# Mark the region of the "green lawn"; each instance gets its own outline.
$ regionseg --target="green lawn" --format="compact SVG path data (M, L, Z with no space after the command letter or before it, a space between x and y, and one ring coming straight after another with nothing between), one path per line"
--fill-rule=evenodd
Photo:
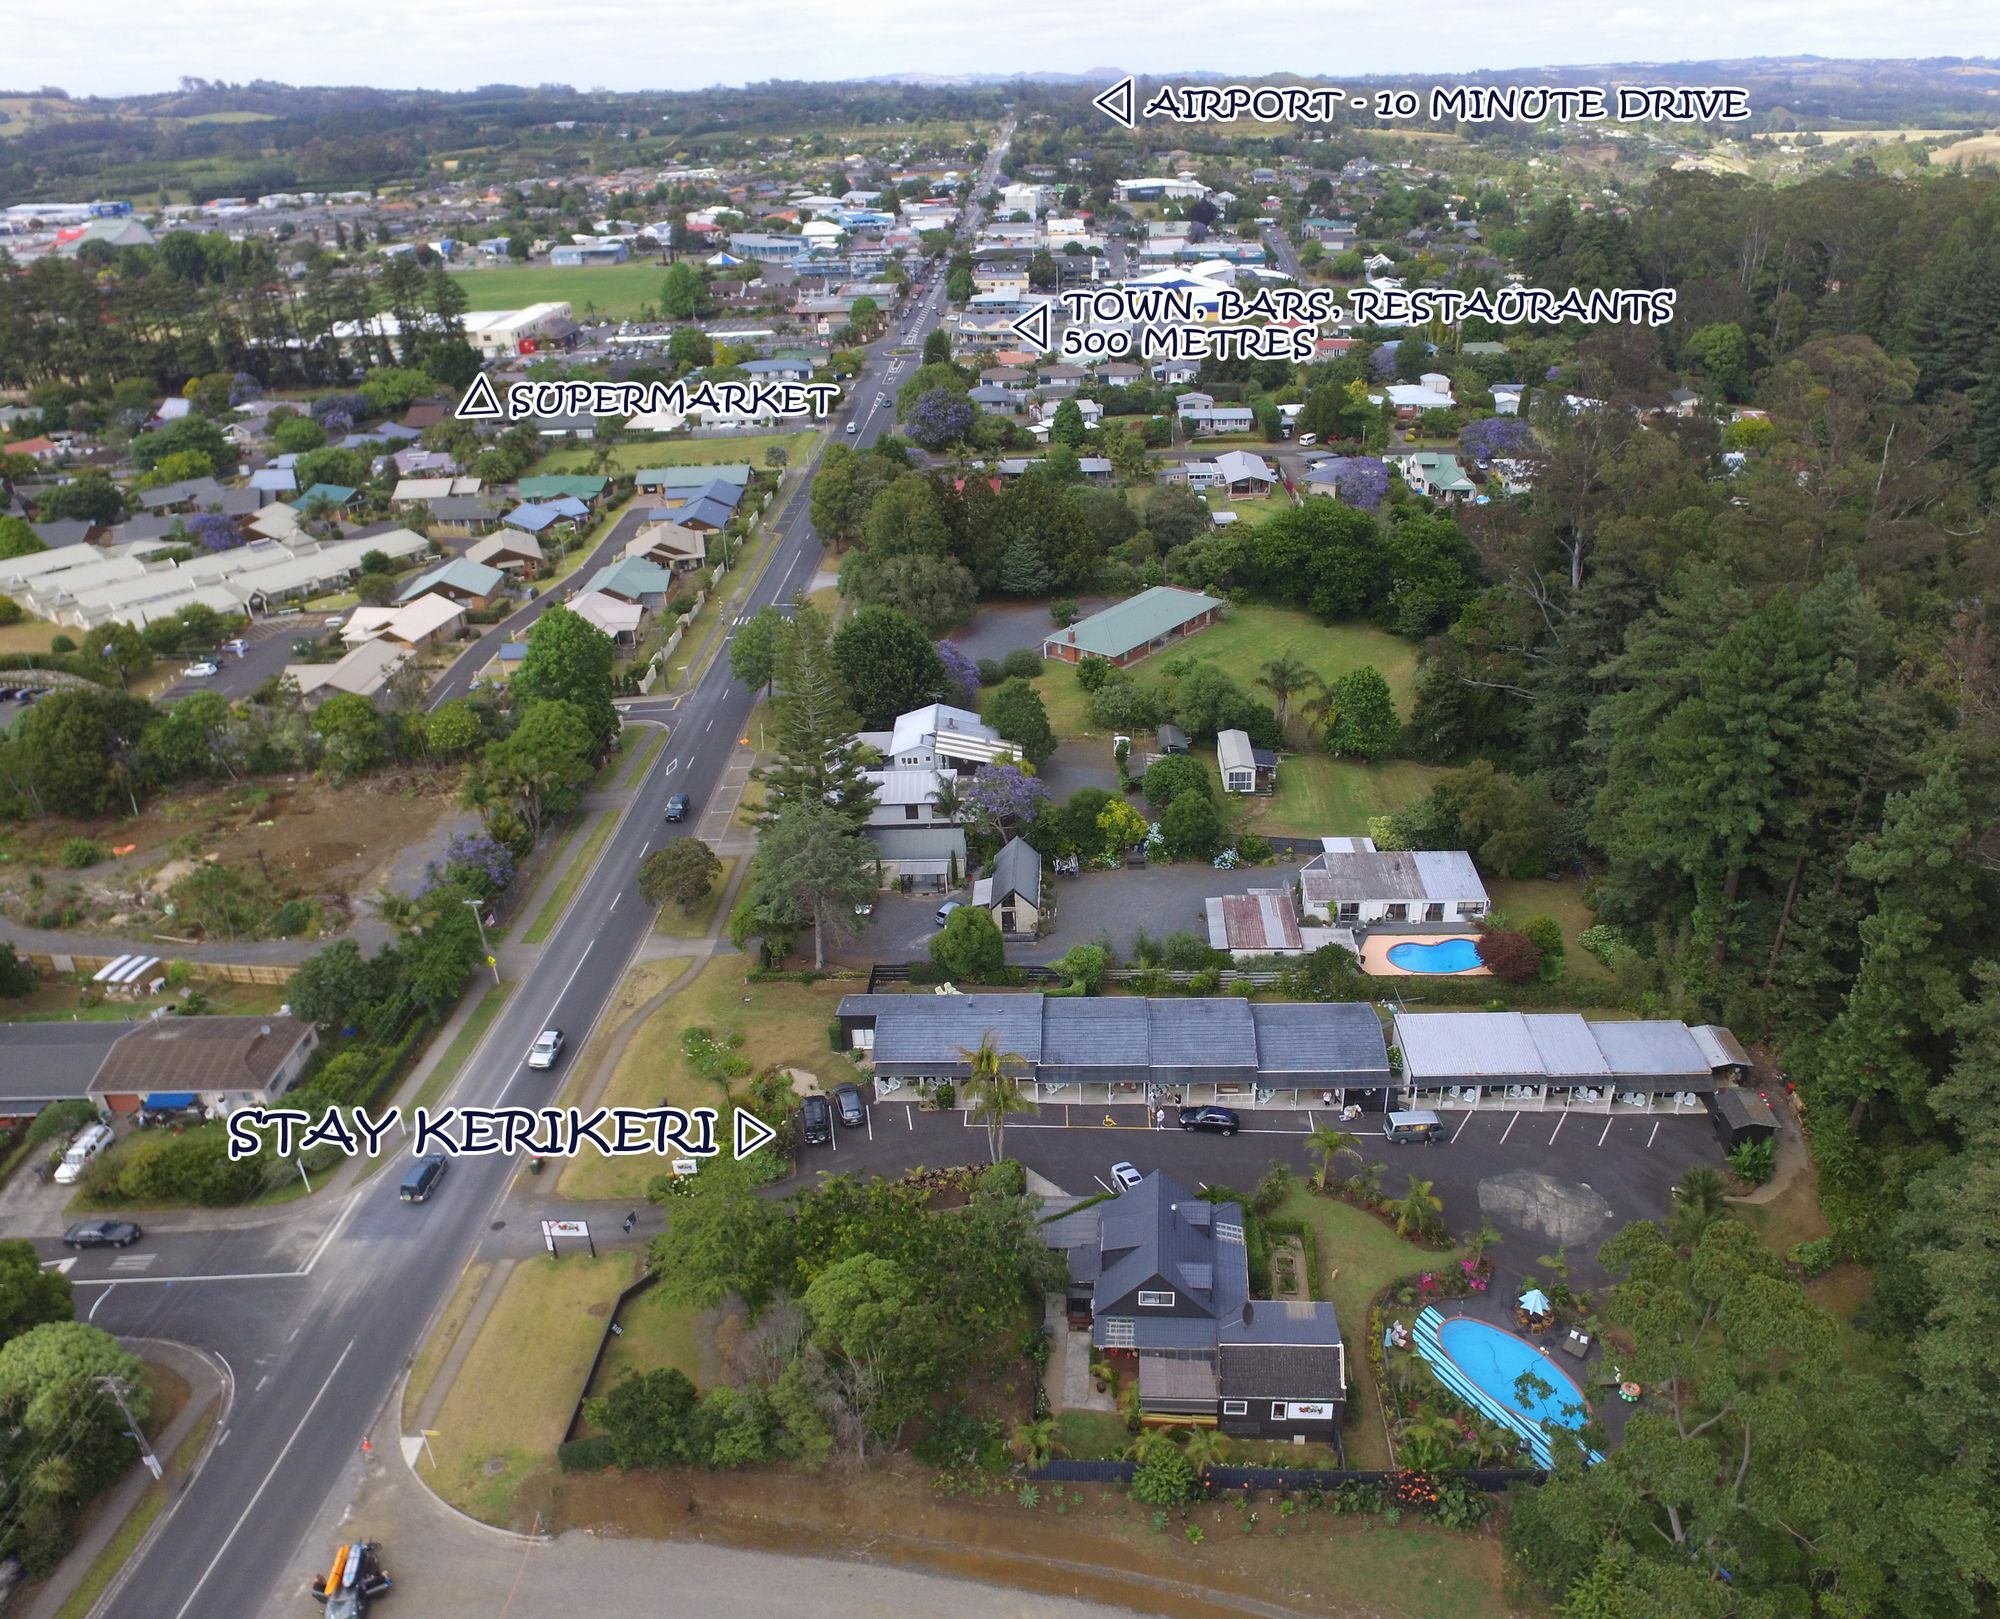
M1255 831L1310 836L1333 835L1367 835L1369 817L1383 815L1411 804L1427 793L1440 771L1417 762L1394 760L1376 764L1337 759L1317 751L1287 755L1279 766L1277 791L1268 797L1252 800L1250 824Z
M643 1373L671 1366L699 1385L701 1358L697 1340L698 1309L671 1301L657 1286L633 1299L621 1316L622 1335L612 1340L591 1393L605 1394L628 1374Z
M721 870L707 896L691 910L684 910L678 904L668 903L662 906L654 926L654 931L663 935L691 938L705 938L713 925L717 908L736 867L736 856L720 857Z
M1567 977L1607 980L1611 975L1603 965L1579 947L1577 940L1582 931L1595 923L1595 915L1586 904L1582 880L1551 881L1544 879L1505 880L1488 878L1486 886L1496 912L1515 927L1538 914L1550 916L1561 926L1566 946L1565 961Z
M607 812L594 816L591 830L555 883L546 901L522 937L524 944L540 944L552 932L576 889L593 866L604 843L616 825L617 817ZM563 845L559 845L552 859L560 857Z
M1235 512L1240 525L1256 525L1276 513L1292 509L1294 503L1288 494L1281 489L1267 496L1227 500L1212 498L1208 501L1212 510Z
M617 1294L634 1278L634 1257L627 1253L594 1258L573 1251L558 1258L535 1257L521 1261L506 1283L446 1394L438 1414L434 1468L419 1460L434 1488L450 1503L488 1522L508 1525L513 1494L526 1475L551 1464Z
M1056 1417L1057 1455L1081 1459L1115 1459L1123 1456L1133 1441L1122 1417L1112 1413L1083 1409L1074 1409L1060 1412Z
M605 1106L723 1106L727 1099L725 1087L694 1072L681 1046L683 1029L706 1026L719 1039L742 1035L737 1052L753 1074L774 1066L798 1067L816 1074L825 1090L859 1076L849 1059L830 1050L826 1029L842 994L854 988L853 983L746 983L743 956L717 955L656 1010L629 1042L600 1100ZM663 1167L652 1157L608 1157L589 1151L565 1166L558 1188L563 1197L575 1199L626 1199L642 1196L648 1180Z
M1303 1221L1312 1229L1321 1274L1317 1280L1317 1296L1332 1302L1353 1359L1350 1377L1360 1415L1343 1433L1351 1467L1370 1468L1388 1465L1378 1397L1365 1358L1370 1302L1391 1281L1423 1267L1449 1261L1448 1256L1406 1243L1379 1219L1336 1199L1322 1197L1302 1187L1293 1190L1278 1210L1278 1219ZM1384 1191L1394 1195L1405 1189L1400 1177L1385 1178ZM1351 1173L1352 1163L1335 1162L1331 1174Z
M636 317L642 304L658 306L665 270L649 262L633 262L622 265L580 266L529 265L482 266L454 273L453 280L464 289L473 310L517 309L539 302L569 302L576 318L583 319L594 305L595 312L619 318Z
M788 467L798 467L810 458L817 429L784 434L763 434L738 437L670 440L622 443L612 447L615 466L630 472L669 466L748 464L755 470L766 470L765 455L774 445L786 451ZM592 449L573 447L552 452L536 462L533 475L591 472Z

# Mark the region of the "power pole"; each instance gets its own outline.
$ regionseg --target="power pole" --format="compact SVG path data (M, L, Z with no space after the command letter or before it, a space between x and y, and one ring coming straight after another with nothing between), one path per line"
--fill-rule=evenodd
M109 1376L101 1376L93 1379L94 1385L109 1394L120 1410L127 1425L127 1432L137 1443L142 1461L155 1480L163 1478L163 1469L138 1423L130 1411L125 1398L128 1389L121 1379Z

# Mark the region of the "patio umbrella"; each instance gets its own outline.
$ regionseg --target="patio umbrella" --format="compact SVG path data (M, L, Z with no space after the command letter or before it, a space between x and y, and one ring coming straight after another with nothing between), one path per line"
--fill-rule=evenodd
M1521 1307L1533 1315L1544 1315L1549 1313L1551 1309L1550 1301L1545 1293L1537 1288L1524 1293L1518 1301Z

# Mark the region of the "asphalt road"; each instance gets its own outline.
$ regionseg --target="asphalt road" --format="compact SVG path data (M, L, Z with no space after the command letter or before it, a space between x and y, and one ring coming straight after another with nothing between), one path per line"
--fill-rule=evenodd
M429 1203L401 1203L402 1154L333 1209L308 1205L293 1219L253 1228L157 1237L127 1255L84 1255L72 1269L81 1313L115 1335L169 1337L215 1351L232 1370L234 1402L209 1460L108 1594L99 1619L253 1619L419 1346L425 1327L482 1237L495 1228L515 1163L495 1157L457 1159ZM534 977L509 998L446 1100L458 1105L539 1105L551 1095L551 1078L525 1068L527 1049L541 1027L561 1026L578 1048L611 998L652 917L633 889L637 862L666 836L664 801L677 790L692 796L691 832L723 775L755 700L719 658L685 697L644 705L671 724L671 735L544 948ZM779 544L740 612L790 601L809 585L822 555L802 486L774 521ZM900 322L856 381L857 443L874 443L893 414L872 402L885 389L887 349L903 341ZM942 309L941 278L907 326L918 344ZM469 682L476 665L464 657L446 679ZM484 639L518 632L530 609Z

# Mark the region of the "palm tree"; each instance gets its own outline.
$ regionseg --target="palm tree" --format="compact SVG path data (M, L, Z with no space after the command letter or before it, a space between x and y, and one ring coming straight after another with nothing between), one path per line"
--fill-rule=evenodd
M1442 1200L1433 1193L1433 1181L1420 1179L1411 1172L1408 1190L1396 1205L1394 1218L1397 1235L1407 1238L1420 1233L1433 1222L1442 1209Z
M1127 1454L1133 1460L1143 1463L1160 1451L1178 1448L1176 1433L1172 1429L1155 1426L1141 1428L1128 1448Z
M1437 1471L1451 1465L1457 1453L1462 1436L1455 1423L1426 1403L1402 1425L1399 1438L1399 1458L1404 1466L1425 1471Z
M1384 1166L1378 1161L1364 1161L1351 1182L1353 1189L1364 1197L1371 1199L1379 1195Z
M1226 1461L1227 1443L1218 1430L1210 1427L1195 1427L1187 1430L1183 1450L1186 1458L1198 1475Z
M1005 1127L1008 1116L1033 1111L1034 1104L1022 1094L1013 1076L1027 1065L1027 1059L1016 1053L997 1050L991 1030L987 1030L974 1050L959 1049L969 1066L968 1091L972 1111L986 1127L991 1161L997 1164L1003 1156Z
M1282 733L1286 725L1291 697L1318 685L1318 678L1314 670L1287 647L1262 664L1256 677L1256 683L1270 692L1274 699L1279 728Z
M424 900L383 887L367 903L376 918L389 926L399 934L406 935L420 932L437 919L436 906Z
M1552 1302L1559 1308L1566 1308L1574 1304L1574 1292L1568 1285L1569 1263L1565 1247L1559 1246L1555 1253L1539 1256L1537 1263L1547 1268L1551 1273L1551 1279L1545 1288Z
M1338 705L1337 687L1330 683L1316 680L1311 688L1311 696L1301 705L1314 733L1323 735L1331 725L1336 714Z
M1035 1421L1016 1424L1013 1434L1013 1443L1029 1467L1036 1468L1046 1466L1053 1456L1064 1449L1057 1436L1057 1425L1054 1417L1045 1417Z
M1674 1211L1669 1222L1668 1235L1676 1247L1692 1250L1709 1227L1727 1215L1726 1186L1720 1171L1708 1166L1696 1166L1686 1171L1674 1190Z
M1331 1162L1335 1157L1349 1157L1359 1161L1362 1156L1358 1139L1352 1134L1321 1126L1312 1131L1306 1139L1305 1146L1318 1160L1315 1176L1316 1187L1324 1191Z
M1467 1257L1476 1264L1484 1259L1488 1250L1503 1240L1502 1234L1488 1219L1482 1219L1479 1228L1465 1236L1463 1240Z
M932 800L934 817L948 824L956 822L963 808L956 775L950 772L939 772L936 778L936 787Z

